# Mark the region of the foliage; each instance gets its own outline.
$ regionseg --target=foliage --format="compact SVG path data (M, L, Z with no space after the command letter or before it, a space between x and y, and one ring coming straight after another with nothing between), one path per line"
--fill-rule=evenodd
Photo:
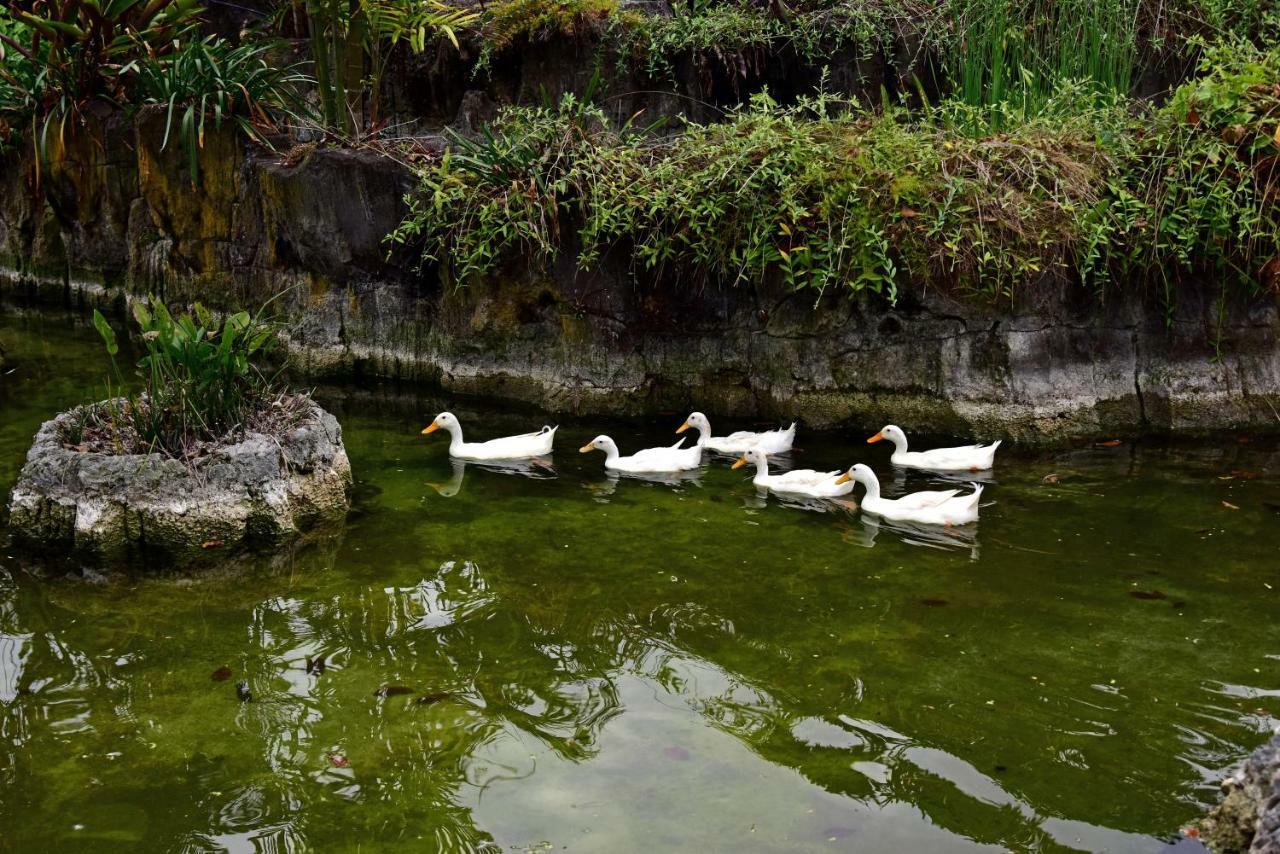
M1148 125L1137 132L1119 180L1113 180L1106 205L1091 223L1090 243L1111 247L1113 269L1146 271L1166 284L1181 271L1201 269L1253 287L1260 285L1280 292L1280 186L1280 50L1263 51L1243 41L1210 48L1203 45L1202 76L1181 86L1166 105L1153 114ZM1097 271L1104 280L1110 270Z
M33 138L40 159L46 159L50 144L64 145L67 133L81 123L88 104L97 98L116 103L125 98L125 79L121 69L138 56L161 55L173 49L200 11L192 0L32 0L29 10L11 9L12 20L24 25L21 30L0 32L6 56L0 58L0 73L6 88L0 107L14 114L29 114L33 125ZM11 65L7 57L11 54L19 58Z
M1072 222L1093 206L1110 161L1089 123L1034 123L998 137L976 140L953 129L941 115L918 121L896 110L878 116L823 97L784 108L762 94L724 123L696 126L674 139L608 130L596 113L568 99L557 109L510 110L484 140L422 171L422 192L411 200L411 212L392 240L422 243L426 259L441 261L457 280L493 273L518 249L546 264L558 256L560 220L568 216L578 223L579 265L590 265L613 246L625 246L641 268L679 275L682 281L752 282L775 274L791 286L822 290L836 286L894 296L900 275L945 279L990 293L1002 293L1067 265L1076 233Z
M141 302L134 302L133 314L145 353L137 364L143 392L113 415L117 432L135 434L145 446L178 457L186 456L199 442L215 440L245 424L277 391L275 378L264 374L256 364L273 348L278 330L261 309L253 316L243 310L218 318L197 302L190 313L171 314L162 302L152 300L150 309ZM94 324L101 335L114 365L118 347L115 333L101 313L94 310Z
M766 55L784 48L810 62L819 62L845 47L853 47L866 57L891 43L899 25L925 36L931 31L930 23L936 16L936 6L914 0L882 0L866 3L841 3L781 14L767 14L746 1L736 1L720 5L704 2L676 3L673 17L641 16L627 18L614 27L623 60L638 60L653 77L671 76L675 58L692 55L701 65L713 59L740 78L750 66L759 69L766 63Z
M972 107L1003 108L1014 105L1019 117L1035 116L1052 98L1063 80L1085 81L1104 93L1125 95L1130 89L1137 49L1137 37L1142 0L953 0L953 15L961 42L951 54L954 97ZM1008 109L996 109L981 127L998 126Z
M456 31L475 19L475 13L437 0L305 0L313 60L322 113L326 126L348 135L368 124L377 125L380 120L379 95L391 48L402 42L419 54L443 36L457 46Z
M603 24L618 12L617 0L505 0L487 9L478 24L486 52L500 52L518 41L537 42L555 35L582 37L603 32Z
M566 95L556 109L548 106L508 110L498 131L487 128L478 142L453 134L453 145L436 166L421 172L421 193L409 197L410 213L390 238L395 242L424 245L424 260L444 264L452 275L465 279L489 273L517 253L528 255L537 263L550 263L559 252L561 203L571 195L577 157L600 137L612 138L605 115L584 105L573 95Z
M277 46L271 42L234 46L220 38L211 37L176 45L173 51L164 55L143 57L123 70L136 72L135 97L142 103L159 105L165 109L166 123L162 147L166 147L175 131L187 154L191 179L197 179L198 151L203 145L207 118L212 116L215 127L220 127L224 119L233 122L252 138L268 143L257 128L275 127L274 113L297 122L311 111L300 95L301 87L313 81L294 66L278 67L268 62L265 56Z

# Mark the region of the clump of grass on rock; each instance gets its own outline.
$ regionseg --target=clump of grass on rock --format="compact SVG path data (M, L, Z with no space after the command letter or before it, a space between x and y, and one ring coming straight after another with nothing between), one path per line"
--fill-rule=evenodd
M65 437L67 443L102 453L135 454L156 451L178 459L193 459L250 431L276 436L296 425L311 409L307 396L287 393L277 374L261 368L277 340L277 326L260 311L254 315L242 310L219 317L197 302L189 313L172 314L163 303L153 301L149 307L139 300L132 308L144 354L136 364L141 392L84 407ZM115 360L120 348L114 331L101 312L94 311L94 324L103 338L120 387L127 385Z

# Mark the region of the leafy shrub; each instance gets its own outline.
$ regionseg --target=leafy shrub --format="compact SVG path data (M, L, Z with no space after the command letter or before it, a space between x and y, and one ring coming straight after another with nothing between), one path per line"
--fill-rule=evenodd
M995 294L1036 280L1047 271L1065 272L1072 259L1080 219L1095 206L1113 159L1096 135L1097 118L1031 123L997 136L975 140L952 126L943 112L917 119L895 110L879 116L824 97L784 108L762 94L721 124L695 125L677 137L661 138L608 128L600 115L569 98L559 108L509 109L482 143L468 143L422 171L421 192L410 200L411 212L391 239L422 244L425 258L441 261L456 280L494 273L518 251L545 265L558 257L562 219L578 225L579 265L589 266L613 246L624 246L642 269L679 275L682 281L737 283L777 275L790 286L894 294L903 273Z
M853 47L866 57L891 43L899 25L920 35L924 44L938 31L932 25L937 16L937 6L912 0L880 0L876 2L823 4L797 10L784 16L767 13L746 1L721 4L701 2L675 4L673 16L630 16L620 20L614 28L622 61L640 61L652 77L671 77L676 57L691 56L702 65L713 60L740 78L749 67L761 71L770 54L784 47L810 62L820 62L839 49Z
M173 316L161 302L153 301L150 308L136 301L132 310L145 353L137 364L142 391L116 410L100 414L111 421L112 432L122 439L126 453L155 448L177 458L191 455L204 442L216 441L229 433L262 419L280 394L276 377L263 372L257 363L269 353L276 341L277 327L260 311L253 315L241 310L218 319L198 302L191 312ZM114 365L119 348L114 330L100 312L94 311L94 321ZM116 377L123 388L124 380L116 367Z
M17 57L11 65L7 55L2 62L6 90L0 103L0 109L8 109L10 116L32 119L34 143L41 160L47 156L50 142L61 143L83 120L85 108L96 98L118 103L127 97L125 76L120 73L121 67L138 56L163 55L174 48L199 11L194 0L153 0L144 4L135 0L111 0L107 2L58 2L54 0L32 0L29 10L11 9L12 19L23 27L0 33L7 54Z
M213 117L215 127L220 127L224 119L233 122L252 138L267 144L258 127L275 127L275 114L297 122L311 112L301 96L301 87L314 81L299 71L297 66L277 67L267 62L266 55L277 46L272 42L234 46L222 39L211 37L176 45L171 53L147 56L126 66L122 73L136 73L136 98L141 103L159 105L165 109L166 127L162 147L166 146L175 131L188 155L189 170L193 182L197 175L198 151L203 145L207 118Z
M1112 267L1122 270L1142 269L1167 284L1182 271L1209 271L1243 284L1280 290L1280 184L1280 49L1261 50L1243 41L1212 47L1204 46L1200 77L1180 86L1168 103L1151 115L1150 122L1136 131L1119 181L1112 181L1104 214L1091 223L1098 231L1090 241L1113 246Z

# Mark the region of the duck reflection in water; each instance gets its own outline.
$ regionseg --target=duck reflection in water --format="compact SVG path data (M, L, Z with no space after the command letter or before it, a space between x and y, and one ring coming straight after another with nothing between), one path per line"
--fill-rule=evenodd
M944 550L969 550L971 560L977 560L981 552L977 534L977 526L944 527L907 521L891 521L869 514L862 514L860 518L861 526L851 525L844 529L842 537L846 543L871 549L884 531L906 544Z
M756 492L743 499L743 506L749 509L763 509L767 507L771 499L780 506L791 509L820 513L841 512L851 514L858 510L858 502L851 497L827 498L817 498L791 493L772 492L764 488L757 488Z
M597 500L604 500L615 494L622 479L644 482L648 484L672 487L701 486L701 469L655 473L637 473L606 470L606 479L585 485Z
M451 476L446 482L428 482L428 485L444 498L452 498L460 493L468 466L501 474L522 476L532 479L553 479L558 476L550 458L536 457L524 460L487 461L483 462L467 461L456 458L450 458Z

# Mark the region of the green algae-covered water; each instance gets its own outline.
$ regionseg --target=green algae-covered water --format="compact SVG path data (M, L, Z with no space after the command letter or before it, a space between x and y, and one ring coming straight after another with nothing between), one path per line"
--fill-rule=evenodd
M719 460L677 484L605 478L599 456L576 453L595 434L608 431L626 450L669 441L684 412L642 423L563 422L552 467L515 471L449 464L445 439L418 432L447 403L476 439L539 427L544 416L382 389L320 389L317 396L342 420L357 481L354 512L332 539L295 554L202 575L110 576L42 567L0 548L0 851L937 851L1004 850L1156 852L1215 800L1217 780L1272 730L1280 703L1280 457L1268 443L1226 435L1172 447L1125 444L1036 454L1001 451L976 531L940 533L879 526L846 507L791 505L757 496L747 477ZM39 422L101 390L105 371L92 329L10 315L0 321L12 372L0 371L0 489L8 492ZM856 436L802 432L793 463L828 469L868 461L894 493L936 482L926 474L892 475L885 450Z

